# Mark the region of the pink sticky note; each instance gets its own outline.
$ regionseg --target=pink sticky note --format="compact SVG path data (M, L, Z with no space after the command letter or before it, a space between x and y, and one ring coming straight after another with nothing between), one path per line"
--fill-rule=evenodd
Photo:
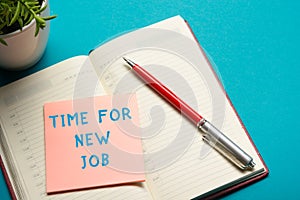
M138 116L138 110L136 98L134 94L125 95L103 96L49 103L44 105L45 139L46 163L46 185L47 193L52 193L89 188L135 182L141 182L145 180L144 171L144 164Z

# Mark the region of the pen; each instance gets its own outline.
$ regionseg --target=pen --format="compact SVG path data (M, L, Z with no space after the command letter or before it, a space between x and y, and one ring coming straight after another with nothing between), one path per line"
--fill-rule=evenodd
M182 100L178 97L170 90L143 68L129 59L122 57L139 78L140 78L167 101L178 110L202 131L203 135L203 140L236 165L243 170L250 169L254 168L255 164L251 156L250 156L232 141L219 130Z

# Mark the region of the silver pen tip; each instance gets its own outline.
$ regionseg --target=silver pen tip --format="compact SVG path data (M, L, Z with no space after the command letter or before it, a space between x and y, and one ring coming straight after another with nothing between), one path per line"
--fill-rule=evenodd
M125 62L132 67L134 67L135 63L132 61L124 57L122 57Z
M249 164L250 169L251 168L254 168L255 164L256 165L252 160Z
M243 168L245 169L252 170L255 166L256 165L252 160L248 165Z

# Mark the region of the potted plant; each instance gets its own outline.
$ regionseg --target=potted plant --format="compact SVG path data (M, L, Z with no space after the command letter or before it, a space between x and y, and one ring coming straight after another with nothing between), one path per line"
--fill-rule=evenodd
M29 67L36 63L41 57L45 49L49 33L49 25L47 21L57 17L55 16L49 16L49 5L48 0L1 0L0 5L0 67L12 70L17 70Z

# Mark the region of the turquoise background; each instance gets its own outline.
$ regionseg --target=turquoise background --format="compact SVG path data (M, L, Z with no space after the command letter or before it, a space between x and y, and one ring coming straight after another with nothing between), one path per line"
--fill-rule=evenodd
M300 33L300 1L286 0L261 1L257 0L229 0L225 1L217 0L174 0L170 1L164 0L155 1L139 0L123 1L119 0L85 1L80 0L64 1L55 1L50 1L52 14L57 14L58 18L51 22L51 32L46 52L41 61L35 66L25 71L19 72L11 72L0 70L0 82L1 86L73 56L86 54L97 45L121 33L151 24L169 17L179 14L189 22L196 36L216 65L226 90L270 170L270 175L265 179L244 188L225 197L225 199L290 199L299 198L300 194L299 185L300 176L298 171L300 150L300 134L299 121L300 105L299 79L300 71L299 59ZM3 177L0 177L0 199L10 199Z

